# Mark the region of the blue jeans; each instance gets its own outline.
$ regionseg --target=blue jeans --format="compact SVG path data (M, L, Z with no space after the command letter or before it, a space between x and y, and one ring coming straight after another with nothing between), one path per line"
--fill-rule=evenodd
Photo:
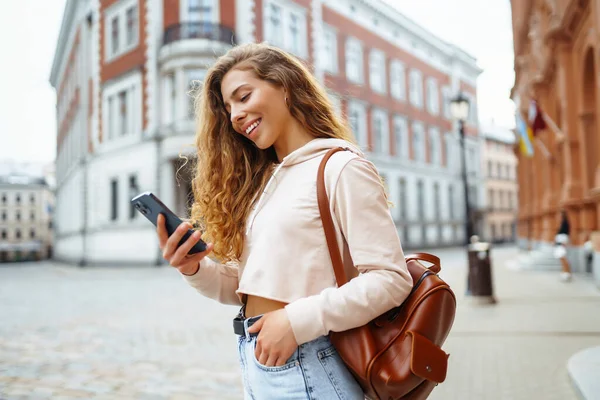
M364 400L363 391L346 367L326 335L300 346L283 366L269 367L260 364L255 356L256 336L247 334L239 336L238 348L243 380L244 400L332 400L336 399L347 400Z

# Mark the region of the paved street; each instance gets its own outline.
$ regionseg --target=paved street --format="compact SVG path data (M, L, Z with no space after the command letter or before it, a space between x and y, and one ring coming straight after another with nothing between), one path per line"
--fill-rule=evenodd
M240 399L241 392L234 336L231 331L231 319L237 310L201 297L185 284L176 271L170 268L79 268L48 263L36 264L3 265L0 270L0 399ZM444 347L451 355L447 381L435 389L432 399L577 399L565 368L567 359L578 350L600 343L600 293L591 282L578 278L570 284L560 283L556 273L525 272L508 269L505 264L517 255L516 249L494 249L496 295L500 303L495 306L475 307L464 302L465 256L460 249L447 249L437 252L443 259L443 276L455 289L460 303L454 328Z

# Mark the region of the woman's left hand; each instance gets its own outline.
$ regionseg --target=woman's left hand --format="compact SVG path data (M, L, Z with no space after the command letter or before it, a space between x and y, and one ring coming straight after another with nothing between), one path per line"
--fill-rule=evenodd
M255 355L260 364L270 367L277 366L283 366L292 355L298 346L289 320L285 309L281 309L266 314L251 326L248 330L249 333L258 333Z

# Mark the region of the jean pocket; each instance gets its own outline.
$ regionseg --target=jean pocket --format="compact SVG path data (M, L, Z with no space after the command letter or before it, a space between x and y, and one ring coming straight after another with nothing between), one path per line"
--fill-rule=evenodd
M343 400L350 399L364 399L364 395L362 389L348 369L333 345L317 353L318 359L328 377L338 396L338 398Z
M267 372L280 372L288 370L292 368L300 366L297 356L297 351L290 357L284 365L280 366L266 366L260 363L255 354L256 342L255 338L252 343L254 345L249 346L251 353L250 357L254 362L255 365L260 369Z

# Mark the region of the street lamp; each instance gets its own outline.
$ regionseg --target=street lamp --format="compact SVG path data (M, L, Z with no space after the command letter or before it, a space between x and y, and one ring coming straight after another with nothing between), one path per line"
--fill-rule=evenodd
M450 109L452 117L459 122L459 131L461 140L462 174L462 178L464 187L465 209L465 233L466 235L465 242L467 246L469 245L471 236L473 235L473 230L469 197L469 189L467 175L466 150L465 147L465 121L468 119L470 106L468 98L460 91L458 95L451 100Z

